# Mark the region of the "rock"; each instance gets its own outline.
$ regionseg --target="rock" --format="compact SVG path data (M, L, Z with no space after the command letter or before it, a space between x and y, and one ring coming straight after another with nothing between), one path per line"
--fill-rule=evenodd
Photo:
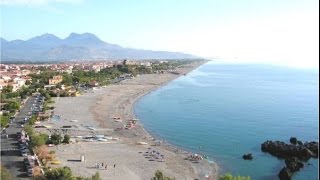
M294 157L290 158L289 158L285 160L286 166L292 173L295 172L299 171L300 169L304 167L304 165L298 158Z
M318 158L318 142L307 142L301 145L297 145L291 144L287 144L283 142L279 141L267 141L261 144L261 149L263 152L267 152L279 158L284 158L284 159L292 157L296 157L301 160L307 160L311 158L311 157Z
M291 137L290 139L290 143L296 145L297 143L297 138L295 137Z
M278 175L278 176L280 179L281 180L291 180L291 174L292 176L290 169L286 167L285 167L283 168L282 168Z
M252 154L250 153L248 154L243 155L243 159L246 160L252 160L253 158Z

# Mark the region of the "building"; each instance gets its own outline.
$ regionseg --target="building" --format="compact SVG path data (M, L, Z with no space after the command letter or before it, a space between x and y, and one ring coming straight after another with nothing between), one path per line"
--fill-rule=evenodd
M49 79L49 85L54 85L62 82L63 78L62 80L62 76L53 76L53 78L51 79Z

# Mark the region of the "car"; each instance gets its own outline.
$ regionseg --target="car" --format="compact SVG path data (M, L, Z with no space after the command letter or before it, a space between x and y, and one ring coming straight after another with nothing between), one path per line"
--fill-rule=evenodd
M26 151L27 149L27 147L22 147L21 146L20 151Z

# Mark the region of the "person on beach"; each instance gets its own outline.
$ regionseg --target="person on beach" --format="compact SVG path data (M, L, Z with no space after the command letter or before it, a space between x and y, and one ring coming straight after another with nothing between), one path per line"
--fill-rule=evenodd
M107 163L105 166L105 170L107 170Z

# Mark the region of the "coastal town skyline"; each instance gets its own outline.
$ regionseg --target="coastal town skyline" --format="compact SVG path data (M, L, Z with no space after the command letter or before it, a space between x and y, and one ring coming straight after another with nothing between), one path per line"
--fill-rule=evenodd
M71 32L82 33L88 32L95 34L104 41L127 47L155 50L175 51L187 53L204 57L216 57L231 58L234 62L241 61L287 65L298 67L306 67L317 68L319 55L318 48L318 34L319 30L318 17L319 10L317 1L261 1L257 2L247 1L228 1L224 2L214 1L184 2L180 1L172 2L146 2L134 3L129 1L119 2L74 0L53 1L47 0L20 0L10 1L2 0L1 4L2 14L2 26L1 37L7 40L21 39L26 40L32 37L46 33L51 33L61 38L66 38ZM18 30L24 28L24 33ZM31 26L27 23L34 24Z

